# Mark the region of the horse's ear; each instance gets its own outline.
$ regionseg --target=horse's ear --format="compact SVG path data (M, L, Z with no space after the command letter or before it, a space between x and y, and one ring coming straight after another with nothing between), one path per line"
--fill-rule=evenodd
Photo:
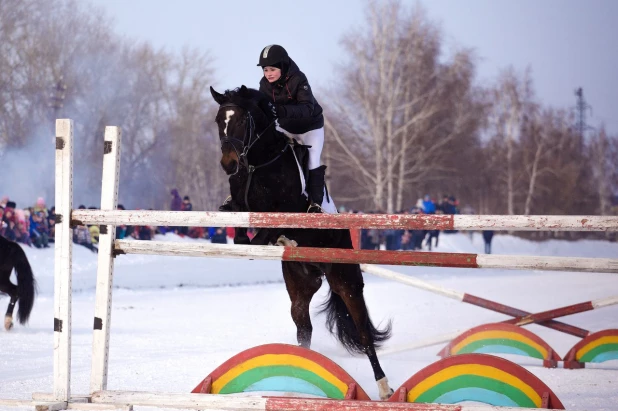
M212 86L210 86L210 91L213 98L219 105L222 105L225 101L225 97L224 95L217 92L216 92Z

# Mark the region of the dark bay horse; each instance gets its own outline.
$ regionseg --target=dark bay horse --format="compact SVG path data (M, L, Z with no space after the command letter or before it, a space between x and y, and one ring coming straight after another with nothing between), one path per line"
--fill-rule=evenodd
M233 211L280 212L306 212L309 203L307 197L303 195L299 169L288 138L275 128L275 121L269 109L267 97L258 91L244 87L221 94L211 88L212 97L220 106L215 120L218 126L222 152L221 165L229 177ZM393 392L377 358L376 347L391 336L391 322L382 330L377 329L371 321L363 294L364 282L359 264L337 264L282 262L283 276L291 302L291 316L297 328L297 339L300 346L309 348L313 331L309 309L310 301L321 286L324 275L330 287L330 295L322 310L327 316L326 324L330 331L349 352L367 354L378 386L381 399L387 399ZM349 230L287 229L260 229L250 244L262 245L291 240L304 247L353 248ZM246 243L249 239L241 233L235 239L235 243Z
M36 283L28 260L21 246L0 236L0 292L8 294L10 298L9 304L5 316L4 325L6 330L10 330L13 326L13 311L16 303L19 301L19 307L17 313L18 321L23 325L27 323L32 309L36 292ZM17 285L15 285L9 280L14 267L15 268L17 280Z

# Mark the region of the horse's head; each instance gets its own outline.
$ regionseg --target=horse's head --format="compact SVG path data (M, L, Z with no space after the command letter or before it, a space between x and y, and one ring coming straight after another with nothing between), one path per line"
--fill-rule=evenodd
M265 130L273 124L274 118L266 113L264 109L268 103L267 97L259 91L242 86L240 89L228 90L223 94L217 92L211 86L210 90L214 99L220 106L215 119L218 126L219 136L221 143L222 157L220 162L227 175L235 174L242 162L246 160L249 150Z

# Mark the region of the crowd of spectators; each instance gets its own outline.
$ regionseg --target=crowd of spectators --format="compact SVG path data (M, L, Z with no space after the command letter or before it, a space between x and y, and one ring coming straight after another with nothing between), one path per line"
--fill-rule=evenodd
M361 249L377 249L413 251L426 249L429 250L438 247L440 230L407 230L389 229L385 230L371 229L363 229L361 232ZM415 205L408 209L401 210L395 214L460 214L458 201L454 196L444 195L441 201L436 201L427 194L423 198L419 199ZM445 233L453 233L457 231L444 230ZM369 213L383 213L380 211L373 211ZM360 211L351 211L357 213Z

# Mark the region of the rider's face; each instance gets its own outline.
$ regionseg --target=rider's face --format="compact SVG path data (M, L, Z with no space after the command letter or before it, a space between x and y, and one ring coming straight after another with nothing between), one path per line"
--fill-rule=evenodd
M277 81L281 76L281 71L279 68L268 66L267 66L263 68L264 74L264 75L270 83Z

